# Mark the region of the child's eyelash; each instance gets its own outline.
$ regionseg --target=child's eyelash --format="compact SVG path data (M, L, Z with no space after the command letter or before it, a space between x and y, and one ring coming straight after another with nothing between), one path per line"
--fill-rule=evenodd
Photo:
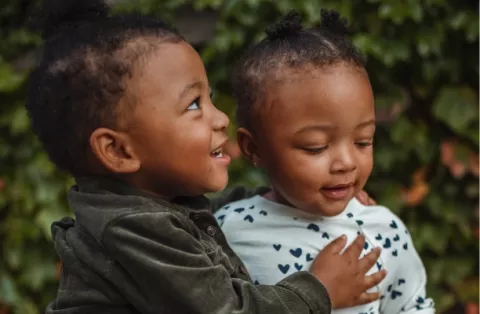
M315 148L303 148L303 150L311 154L318 154L324 151L328 148L328 145L326 146ZM355 144L358 146L362 147L366 147L374 145L373 144L373 142L356 142Z
M324 151L328 148L328 145L326 146L315 148L303 148L303 150L307 152L312 154L316 154L320 153Z
M188 111L192 111L201 109L200 101L200 97L198 97L194 99L189 105L186 110ZM192 108L194 104L195 106L196 104L196 108Z
M366 147L374 145L373 144L373 142L358 142L355 144L362 147Z
M201 109L200 101L201 97L199 96L193 100L189 105L187 108L187 111L197 110ZM209 94L210 99L212 99L215 97L215 93L214 92L210 87ZM196 105L197 108L192 108L193 105Z

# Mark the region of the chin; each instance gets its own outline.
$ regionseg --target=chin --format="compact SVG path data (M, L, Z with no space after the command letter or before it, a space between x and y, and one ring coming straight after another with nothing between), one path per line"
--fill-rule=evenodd
M333 217L338 215L342 213L346 208L348 204L348 202L338 202L338 204L327 204L326 206L322 206L322 210L321 211L323 216L329 217Z
M330 210L322 210L322 215L326 217L334 217L340 215L343 211L344 209L340 210L334 210L336 211Z
M225 189L228 183L228 173L224 174L226 175L217 176L210 181L209 193L212 193L219 192Z

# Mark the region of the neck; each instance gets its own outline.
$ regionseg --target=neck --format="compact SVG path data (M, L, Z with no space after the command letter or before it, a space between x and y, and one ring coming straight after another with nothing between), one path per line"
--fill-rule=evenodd
M265 198L273 202L274 202L292 207L295 207L287 201L281 194L277 192L275 188L272 187L272 189L264 195L262 196Z

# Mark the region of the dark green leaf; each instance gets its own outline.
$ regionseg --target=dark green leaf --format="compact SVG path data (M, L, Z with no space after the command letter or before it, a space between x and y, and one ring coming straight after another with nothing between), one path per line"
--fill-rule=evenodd
M451 127L455 132L463 133L471 123L478 121L478 97L474 91L467 87L444 87L439 93L434 103L433 112L436 117Z

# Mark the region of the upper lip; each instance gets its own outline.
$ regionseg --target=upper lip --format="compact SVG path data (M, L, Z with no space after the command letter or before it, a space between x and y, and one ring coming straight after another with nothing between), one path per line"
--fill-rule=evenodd
M333 185L324 186L324 188L331 189L335 189L335 188L339 189L340 188L344 188L352 186L354 183L352 182L348 182L350 183L346 183Z
M211 149L211 153L212 153L222 148L227 144L228 140L228 138L226 137L220 142L222 143L212 150Z

